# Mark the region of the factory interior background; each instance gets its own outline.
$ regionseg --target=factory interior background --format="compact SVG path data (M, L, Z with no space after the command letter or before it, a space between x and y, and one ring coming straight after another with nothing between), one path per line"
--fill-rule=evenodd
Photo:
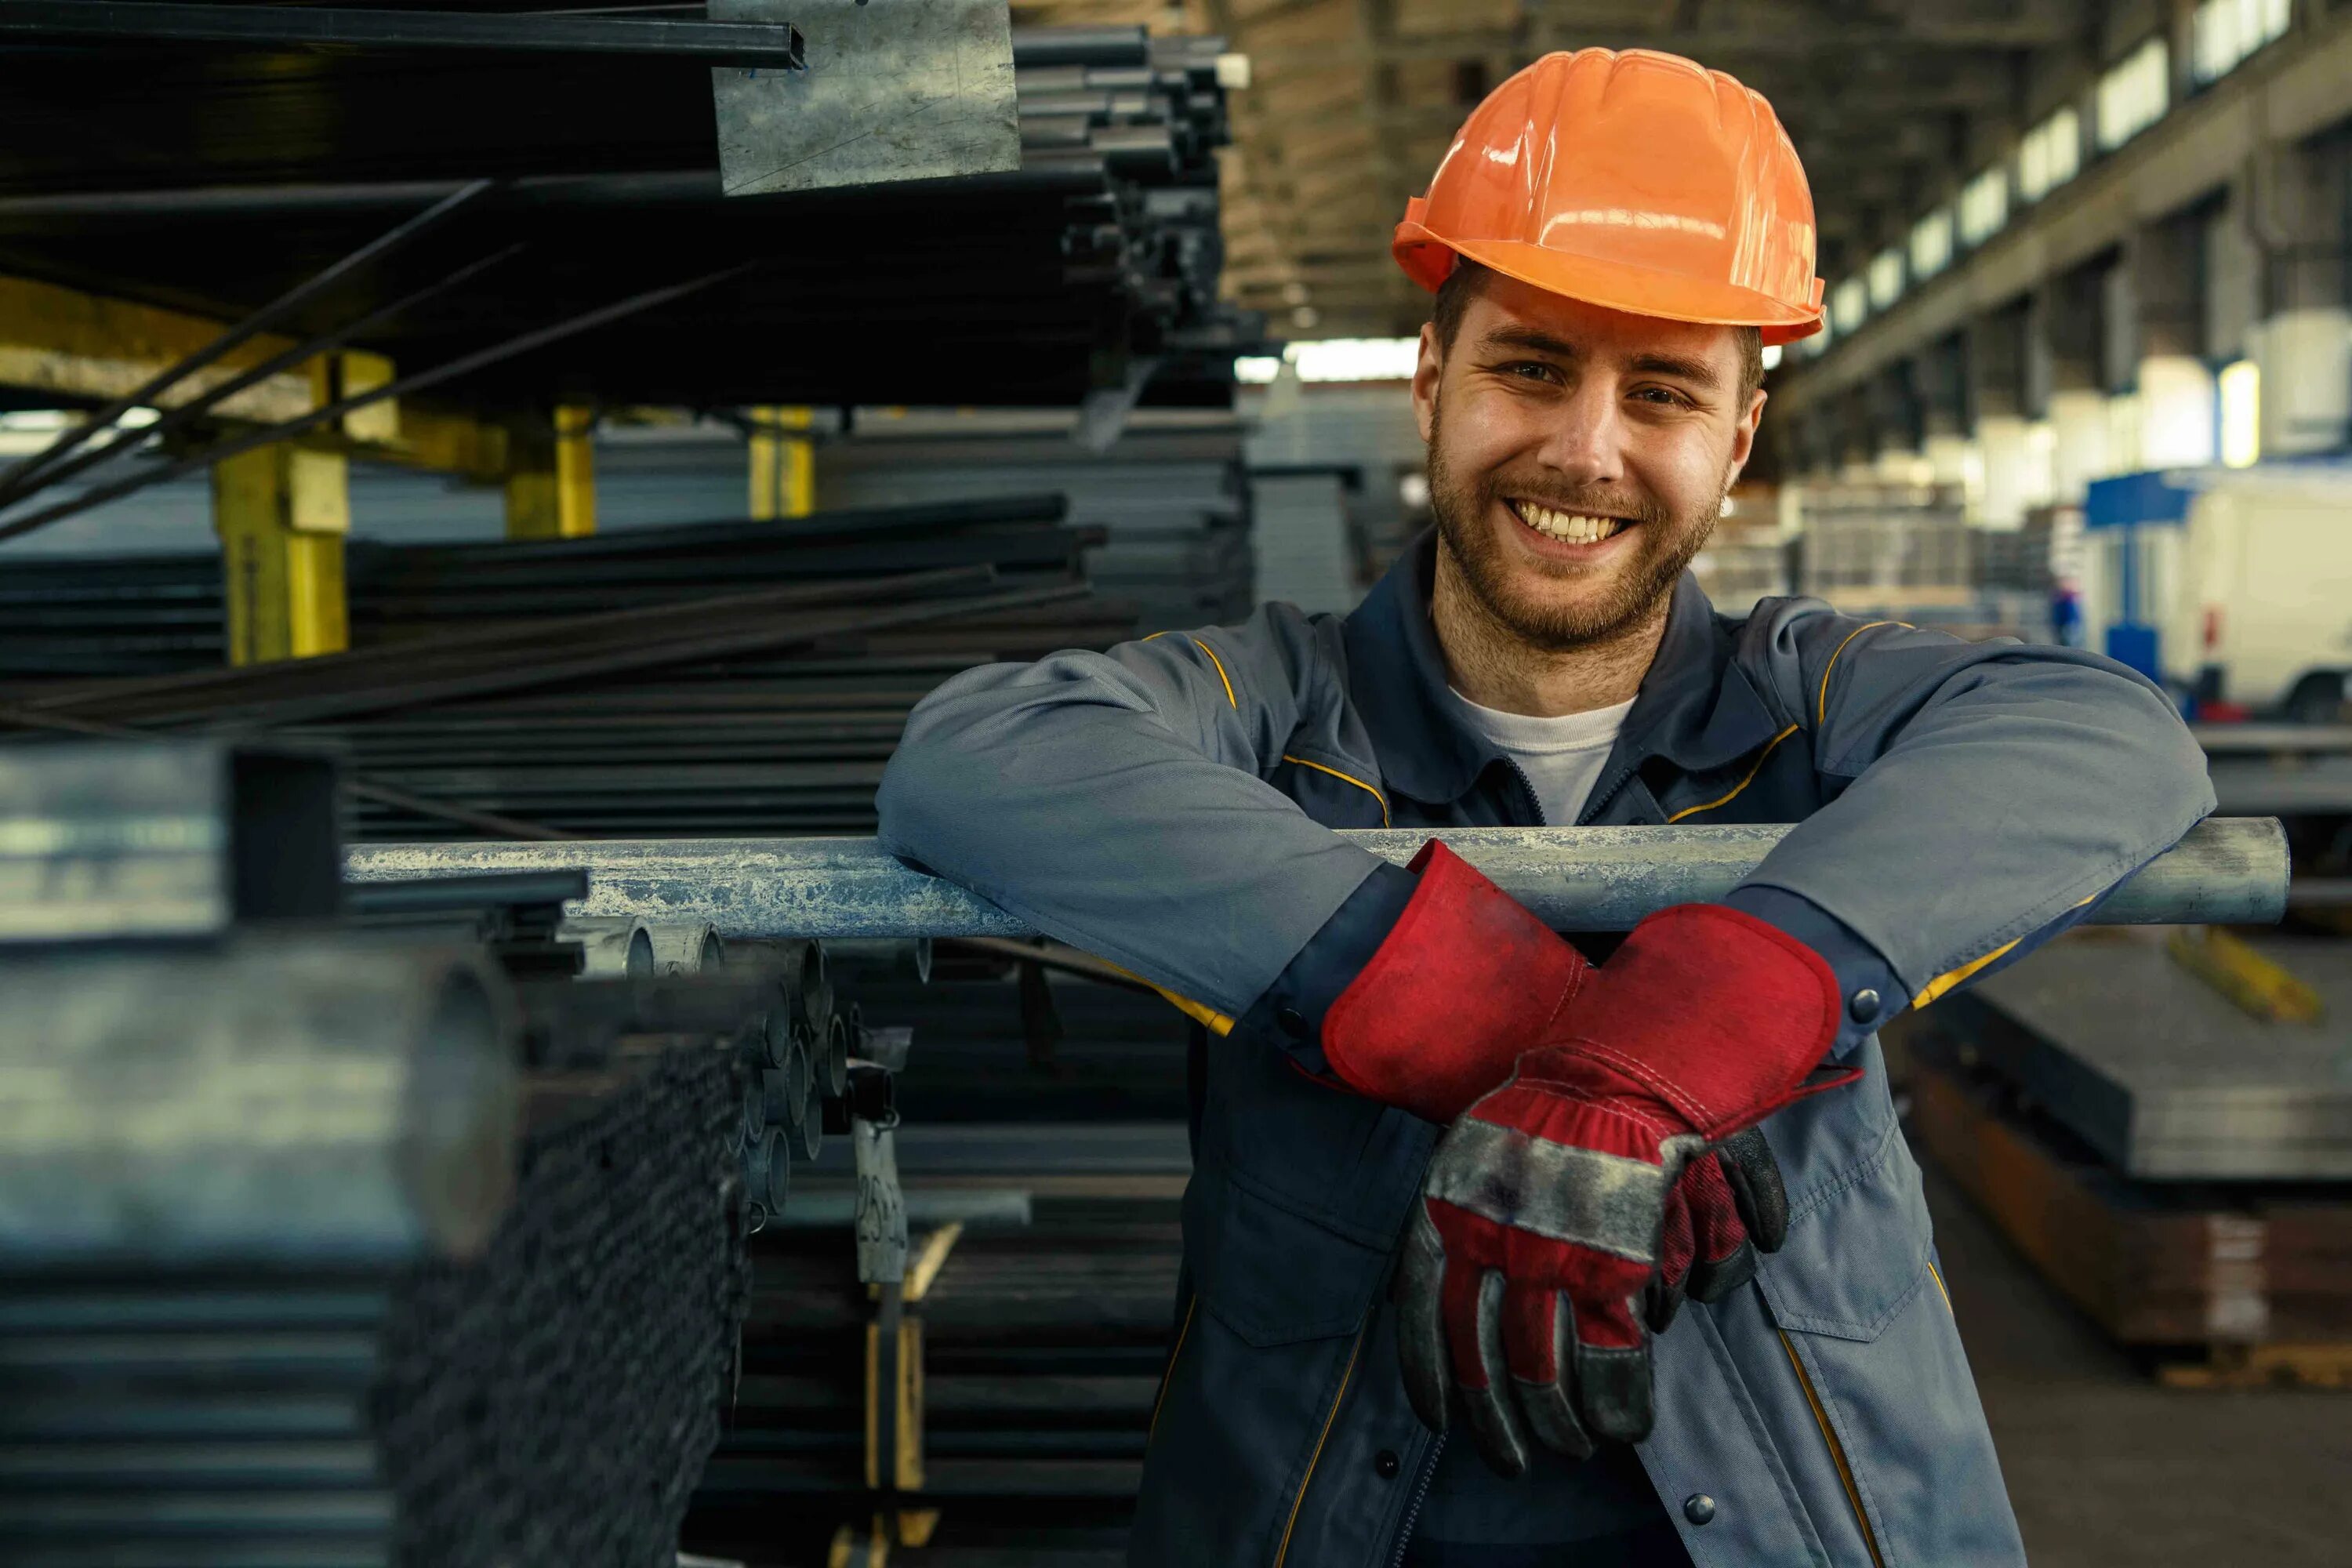
M1265 601L1347 612L1430 522L1408 386L1428 299L1390 260L1389 234L1472 105L1547 48L1653 46L1730 71L1772 100L1812 181L1827 329L1770 352L1758 450L1693 572L1723 613L1799 594L1869 618L2098 650L2161 682L2205 749L2222 817L2280 819L2292 870L2282 906L2244 923L2087 927L1885 1033L1906 1135L1926 1171L1946 1280L2032 1561L2046 1565L2341 1563L2352 1423L2352 7L2334 0L968 0L613 6L0 4L0 1561L52 1563L1118 1563L1173 1335L1192 1021L1119 969L1012 926L793 925L794 908L895 896L870 847L876 787L912 704L963 668L1242 618ZM918 98L951 106L933 132L877 138ZM632 897L705 878L698 902Z

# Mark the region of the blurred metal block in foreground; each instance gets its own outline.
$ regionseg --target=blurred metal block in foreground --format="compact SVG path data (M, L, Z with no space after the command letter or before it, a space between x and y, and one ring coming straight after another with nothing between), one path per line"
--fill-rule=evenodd
M325 756L283 747L175 740L139 745L69 743L0 751L0 944L210 936L238 920L318 917L333 912L339 898L334 769Z
M722 936L835 938L1006 936L1027 934L1023 922L961 888L907 868L869 838L777 838L382 845L352 849L346 872L355 881L571 867L588 869L592 889L574 914L710 922ZM1431 837L1441 838L1557 930L1627 930L1646 914L1675 903L1717 900L1754 869L1790 827L1764 825L1697 827L1496 828L1351 831L1344 836L1402 865ZM2284 833L2273 818L2209 819L2132 878L2092 916L2099 923L2272 923L2284 913L2289 869Z

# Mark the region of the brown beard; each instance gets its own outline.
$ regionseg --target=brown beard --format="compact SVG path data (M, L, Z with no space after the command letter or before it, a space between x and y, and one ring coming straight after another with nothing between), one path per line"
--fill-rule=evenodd
M1556 493L1548 486L1507 488L1505 476L1495 472L1465 479L1447 464L1441 422L1433 409L1427 466L1430 502L1443 544L1452 554L1465 585L1490 618L1516 637L1543 652L1562 652L1612 640L1657 614L1685 569L1706 542L1720 513L1716 510L1677 519L1650 499ZM1514 579L1519 574L1484 521L1513 493L1529 495L1562 510L1631 516L1639 527L1634 554L1597 600L1562 603L1526 590ZM1545 571L1546 578L1570 584L1589 574L1570 566Z

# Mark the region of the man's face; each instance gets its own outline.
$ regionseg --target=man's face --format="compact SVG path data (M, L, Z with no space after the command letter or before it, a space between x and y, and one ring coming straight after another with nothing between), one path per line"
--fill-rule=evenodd
M1490 273L1469 305L1449 351L1442 354L1433 328L1424 327L1413 393L1422 434L1429 445L1430 497L1439 528L1469 590L1501 625L1535 647L1555 652L1605 639L1653 611L1710 533L1730 481L1747 459L1765 395L1741 395L1739 350L1732 329L1633 316L1567 300Z

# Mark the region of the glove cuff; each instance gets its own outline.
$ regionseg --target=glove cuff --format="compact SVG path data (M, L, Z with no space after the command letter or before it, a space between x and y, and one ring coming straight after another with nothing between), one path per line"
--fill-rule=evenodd
M1635 1091L1660 1103L1693 1130L1712 1140L1737 1131L1796 1099L1852 1081L1853 1073L1807 1081L1835 1039L1841 1011L1840 984L1829 963L1807 945L1762 920L1719 905L1689 904L1661 910L1643 921L1583 992L1564 1049L1637 1087Z
M1385 942L1326 1013L1321 1043L1331 1068L1351 1089L1444 1123L1508 1077L1517 1055L1544 1035L1578 993L1591 968L1573 947L1438 840L1432 839L1410 863L1420 882Z

